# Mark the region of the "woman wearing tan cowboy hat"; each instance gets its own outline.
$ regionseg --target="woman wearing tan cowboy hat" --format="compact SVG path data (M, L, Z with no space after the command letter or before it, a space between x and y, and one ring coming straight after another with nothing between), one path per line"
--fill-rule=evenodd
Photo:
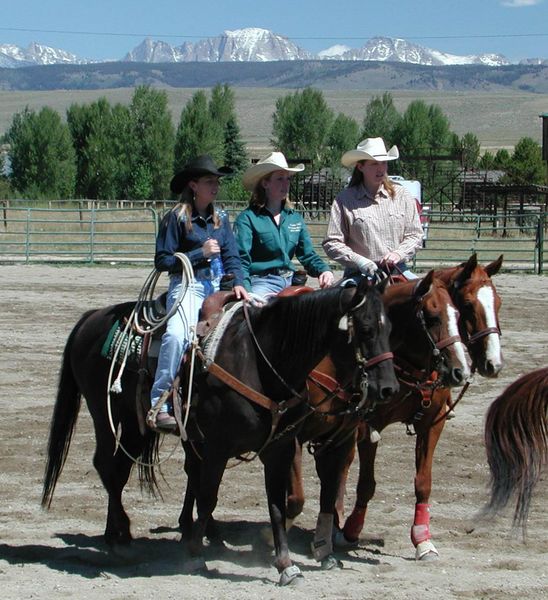
M155 379L151 392L151 408L155 407L166 391L170 390L191 337L191 327L197 323L199 311L206 297L218 290L223 272L234 274L234 290L238 298L249 299L243 284L243 276L237 245L226 213L215 209L214 203L219 187L219 178L232 173L232 169L225 167L217 168L210 156L204 154L189 162L171 181L171 192L181 195L180 201L162 220L156 242L155 265L159 271L168 271L170 279L167 300L168 312L179 296L182 285L182 265L174 253L184 253L191 263L195 281L189 283L188 293L184 297L178 309L168 321L166 330L162 338ZM172 407L165 402L156 416L156 427L162 429L174 429L177 421L170 413Z
M409 278L416 278L408 269L406 264L422 246L423 233L415 201L407 190L399 184L390 180L387 175L387 162L399 158L398 147L392 146L387 152L383 138L368 138L359 143L355 150L350 150L343 155L341 161L344 167L354 168L349 185L339 193L332 205L329 223L323 247L327 255L345 268L345 276L374 273L378 265L389 271L401 272Z
M292 259L296 256L308 274L319 279L319 287L329 287L333 282L333 275L325 261L316 253L302 216L294 210L288 198L290 179L295 173L304 170L303 163L290 168L282 152L273 152L247 169L243 175L243 183L245 188L253 193L248 207L235 220L235 231L240 253L246 289L262 300L270 295L274 295L291 285L295 269Z

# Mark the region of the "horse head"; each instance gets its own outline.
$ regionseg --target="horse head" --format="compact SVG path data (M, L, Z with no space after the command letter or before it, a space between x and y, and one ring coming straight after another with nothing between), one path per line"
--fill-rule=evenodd
M346 287L341 293L341 307L343 314L338 327L344 332L344 345L352 344L357 369L356 374L362 388L367 387L367 393L370 400L384 402L399 390L399 386L393 367L393 355L390 349L390 338L391 324L386 314L382 297L386 283L376 284L363 277L356 286ZM348 369L348 361L344 361L342 353L332 353L332 359L338 371Z
M503 365L500 341L500 329L498 316L501 304L501 300L490 277L499 272L502 264L503 256L485 266L478 264L475 252L468 260L455 268L439 271L438 275L448 283L451 295L460 313L459 329L461 337L466 345L474 366L483 377L496 377L500 371Z
M385 293L385 302L392 325L391 344L397 359L427 373L435 371L440 383L447 387L462 385L471 374L467 363L464 345L461 340L458 329L458 312L452 300L447 285L431 270L424 278L390 286Z

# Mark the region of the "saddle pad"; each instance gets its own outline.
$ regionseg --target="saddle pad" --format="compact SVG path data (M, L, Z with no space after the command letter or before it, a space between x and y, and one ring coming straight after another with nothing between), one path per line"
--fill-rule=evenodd
M113 325L106 338L101 351L101 356L110 360L112 360L117 351L116 360L119 364L122 362L127 352L127 360L131 362L139 362L141 357L143 342L143 337L130 330L125 332L125 324L123 325L117 320Z

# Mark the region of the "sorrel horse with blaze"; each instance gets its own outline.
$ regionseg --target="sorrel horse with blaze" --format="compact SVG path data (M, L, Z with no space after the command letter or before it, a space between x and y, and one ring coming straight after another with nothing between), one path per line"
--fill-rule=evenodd
M488 463L490 468L490 498L483 514L491 517L503 510L515 496L513 524L521 527L524 536L533 493L544 469L548 463L548 366L524 374L507 387L491 405L487 413L484 430L485 445Z
M347 373L362 372L358 357L390 352L387 328L378 328L384 309L379 289L365 281L353 288L334 288L300 296L276 299L261 309L250 307L246 318L242 307L236 311L218 343L215 355L195 377L193 391L198 396L197 421L204 437L198 444L200 453L199 468L189 472L189 484L196 499L198 518L193 527L189 546L193 565L204 567L203 540L208 522L215 507L219 485L229 458L259 451L265 470L265 485L275 544L275 562L282 584L290 583L302 574L290 559L285 528L285 505L288 477L295 446L296 423L307 410L305 398L293 399L295 389L303 389L307 373L328 353L341 357L341 367ZM131 540L130 522L122 503L122 494L136 457L140 457L140 480L153 486L156 480L153 466L157 437L152 431L140 430L136 402L138 369L126 368L122 378L122 389L111 404L114 429L120 432L119 446L111 429L106 399L111 363L101 354L104 343L115 322L127 319L136 304L126 303L86 313L72 330L65 347L57 397L51 424L42 503L48 507L66 459L83 395L86 400L95 427L96 443L94 463L109 496L105 540L115 548L126 547ZM390 395L397 386L391 359L378 362L367 369L368 393ZM197 459L191 443L185 443L186 467ZM339 328L341 321L353 323L352 334ZM250 395L262 398L263 404L251 400ZM220 375L221 370L228 374L230 383ZM287 435L272 436L279 431L286 431Z
M430 499L432 488L432 469L434 453L445 424L447 412L452 408L450 386L438 385L437 375L429 370L428 365L412 361L408 367L398 359L396 350L395 363L399 364L400 398L407 397L398 414L384 414L370 420L357 447L359 455L359 475L354 509L343 526L344 539L353 542L357 541L364 524L368 504L375 492L374 464L378 442L370 437L370 428L380 431L390 423L403 422L416 434L415 453L415 511L411 533L411 540L416 549L415 556L418 561L438 558L438 552L433 543L430 528ZM472 359L472 367L485 377L496 377L502 367L502 360L498 314L501 302L491 278L499 271L502 264L502 256L486 266L481 266L477 261L477 257L474 253L469 260L459 266L436 271L438 277L444 281L460 314L459 331Z

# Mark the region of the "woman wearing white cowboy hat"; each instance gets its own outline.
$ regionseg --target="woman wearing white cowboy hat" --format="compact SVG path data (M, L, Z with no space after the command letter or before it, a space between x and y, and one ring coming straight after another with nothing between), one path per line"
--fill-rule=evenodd
M348 187L340 192L332 205L329 223L323 246L327 255L345 268L345 276L374 273L379 265L389 271L401 272L409 278L416 278L405 265L422 245L423 233L415 201L407 190L399 184L390 180L387 175L387 162L399 158L399 151L395 145L387 151L383 138L367 138L358 144L357 148L346 152L341 159L343 166L354 169Z
M155 265L159 271L168 271L170 279L166 305L168 312L179 296L182 284L182 266L175 253L184 253L192 265L195 281L190 284L179 308L169 320L162 339L155 379L151 392L151 408L155 407L159 401L170 389L177 373L184 353L189 346L191 335L190 327L197 323L199 311L206 297L218 290L223 271L234 275L234 288L237 298L248 299L248 295L243 285L243 276L237 245L226 213L215 209L214 203L219 187L219 177L233 173L229 167L217 167L209 155L202 155L189 162L171 181L171 191L176 194L181 194L180 201L162 220L156 242ZM156 417L155 424L157 428L169 430L176 428L176 419L169 413L172 407L166 402L161 407Z
M285 156L280 152L272 152L247 169L242 177L245 188L252 192L249 206L235 219L235 231L240 253L246 289L262 300L270 295L274 295L291 285L295 271L292 259L296 256L308 274L319 279L319 287L328 287L333 283L334 277L327 264L314 250L311 239L302 216L293 209L288 197L291 176L305 169L303 163L289 168Z

